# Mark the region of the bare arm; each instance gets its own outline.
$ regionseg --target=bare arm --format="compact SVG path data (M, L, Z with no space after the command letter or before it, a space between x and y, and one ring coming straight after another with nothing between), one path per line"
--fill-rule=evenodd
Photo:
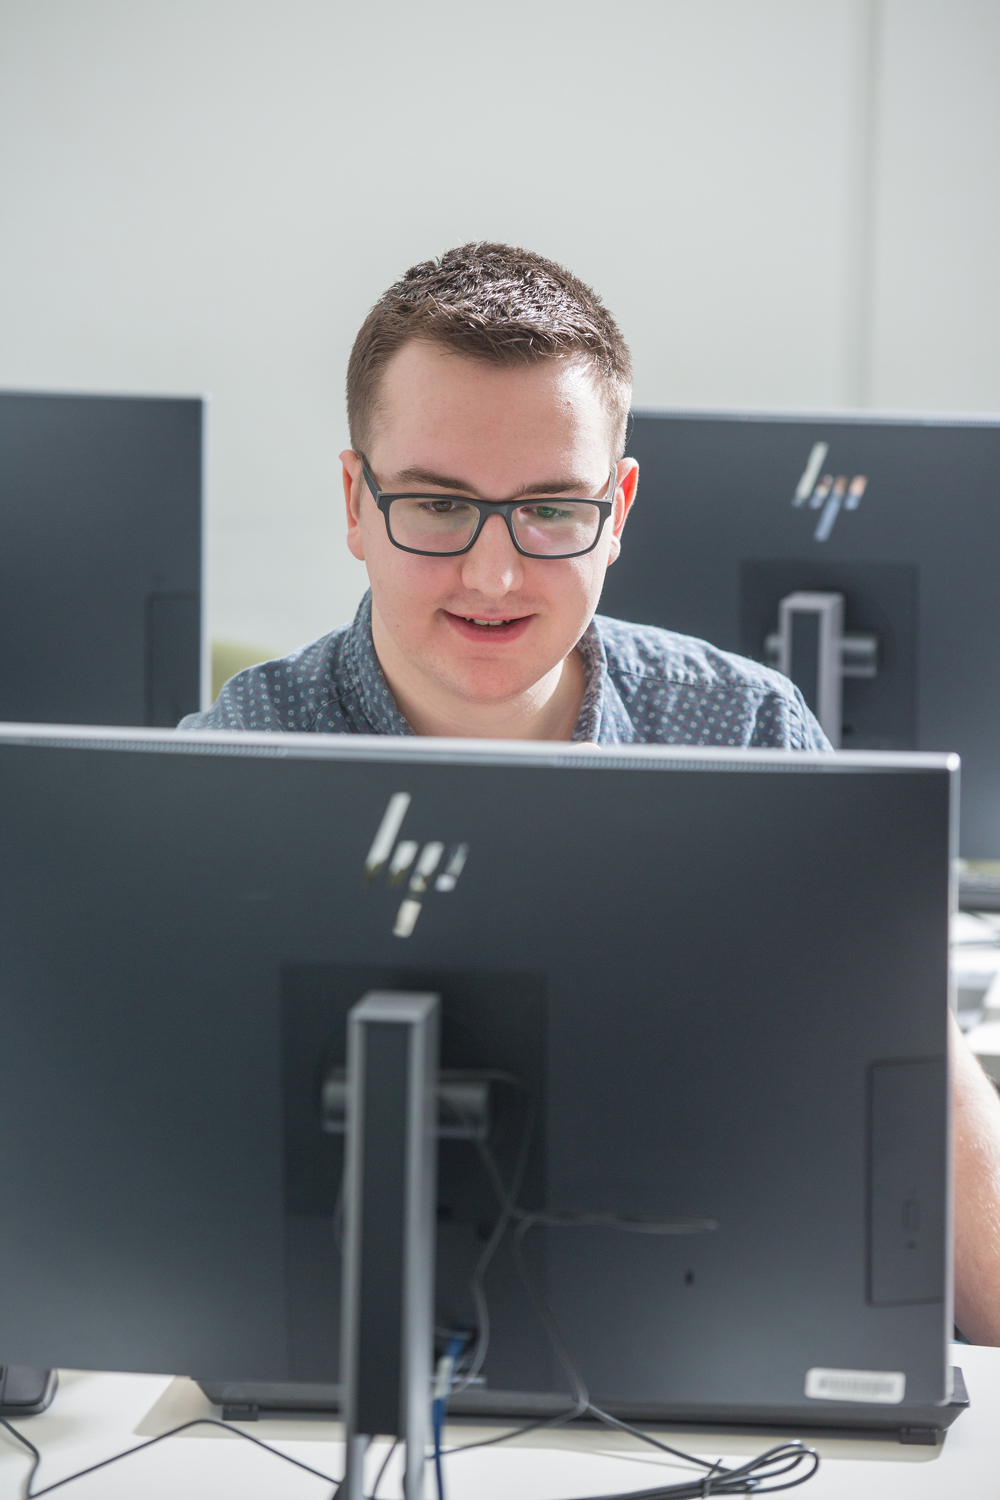
M955 1321L967 1339L976 1344L1000 1345L1000 1097L951 1017L950 1062L954 1109L955 1247Z

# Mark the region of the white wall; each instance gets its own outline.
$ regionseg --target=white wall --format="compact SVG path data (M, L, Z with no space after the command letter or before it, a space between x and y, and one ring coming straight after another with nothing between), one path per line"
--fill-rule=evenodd
M895 0L886 7L882 36L874 170L873 294L869 399L877 406L932 409L1000 410L1000 3L996 0Z
M469 238L502 237L557 257L597 287L618 316L635 354L637 405L1000 407L996 230L1000 213L1000 54L997 0L541 0L349 0L0 0L0 387L211 393L209 620L212 634L285 651L349 615L364 586L363 571L342 548L337 453L346 440L342 379L353 332L383 287L410 264Z

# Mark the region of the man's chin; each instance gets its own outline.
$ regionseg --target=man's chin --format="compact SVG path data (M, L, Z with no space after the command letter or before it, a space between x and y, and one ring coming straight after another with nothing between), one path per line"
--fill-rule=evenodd
M449 695L475 709L502 708L504 704L512 704L529 692L546 674L544 667L518 667L511 663L500 666L494 663L442 662L439 658L434 676Z

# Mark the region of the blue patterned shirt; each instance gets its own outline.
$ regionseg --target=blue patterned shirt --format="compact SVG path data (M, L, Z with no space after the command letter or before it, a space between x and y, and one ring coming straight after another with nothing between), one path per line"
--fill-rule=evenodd
M572 739L607 744L637 743L828 750L829 744L797 688L784 676L750 660L716 649L699 639L595 615L578 645L585 669L587 685ZM251 667L228 681L210 710L183 718L180 728L189 729L412 735L414 731L398 710L379 663L371 635L371 594L366 592L353 621L283 658Z

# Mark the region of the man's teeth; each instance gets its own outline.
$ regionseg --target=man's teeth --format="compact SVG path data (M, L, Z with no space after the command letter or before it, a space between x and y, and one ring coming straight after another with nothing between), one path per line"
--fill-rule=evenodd
M471 617L466 617L470 622L480 626L496 627L510 623L510 620L490 620L478 619Z

